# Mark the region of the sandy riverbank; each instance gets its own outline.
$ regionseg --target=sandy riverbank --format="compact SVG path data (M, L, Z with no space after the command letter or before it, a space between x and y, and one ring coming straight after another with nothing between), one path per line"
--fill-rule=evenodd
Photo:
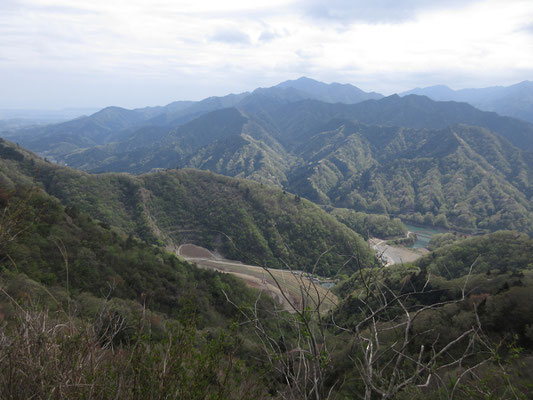
M386 241L378 238L370 238L369 243L383 259L387 265L406 263L412 262L430 252L424 248L408 248L400 246L392 246L387 244Z

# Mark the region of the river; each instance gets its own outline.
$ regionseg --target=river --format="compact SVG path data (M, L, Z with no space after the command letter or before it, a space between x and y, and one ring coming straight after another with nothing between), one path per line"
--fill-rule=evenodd
M449 232L445 228L427 227L417 226L413 225L403 222L404 225L408 231L413 232L417 235L417 240L413 245L408 247L415 248L427 248L429 242L432 236L436 234Z
M417 235L417 239L413 245L406 247L389 245L386 240L375 238L370 238L369 242L371 245L382 258L386 265L398 264L412 262L428 253L427 247L432 236L436 234L449 232L449 230L442 228L412 225L404 222L403 224L409 232L413 232Z

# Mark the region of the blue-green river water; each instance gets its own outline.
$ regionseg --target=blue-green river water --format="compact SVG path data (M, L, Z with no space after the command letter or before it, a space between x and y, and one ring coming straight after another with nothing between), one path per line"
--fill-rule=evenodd
M416 248L426 248L432 236L439 233L444 233L448 230L438 228L430 227L425 227L417 226L406 223L404 224L408 231L416 233L417 239L415 243L409 247Z

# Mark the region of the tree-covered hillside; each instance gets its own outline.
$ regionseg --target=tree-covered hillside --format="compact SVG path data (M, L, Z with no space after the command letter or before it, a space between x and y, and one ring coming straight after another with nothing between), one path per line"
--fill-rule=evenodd
M91 116L61 124L20 132L13 137L60 162L94 173L111 172L145 173L159 169L198 168L233 177L250 179L266 184L274 184L300 196L321 204L367 212L385 214L428 225L448 226L467 231L509 229L531 232L533 228L531 197L533 193L533 125L523 121L479 110L466 103L434 101L426 97L414 95L381 97L372 93L365 93L354 87L335 84L329 85L303 78L270 88L261 88L249 93L208 98L200 102L176 102L166 106L131 110L109 107ZM121 182L134 182L129 178L121 178Z
M297 154L307 162L292 171L288 185L293 191L317 202L377 213L393 214L409 220L429 225L454 226L464 229L484 229L493 230L507 228L530 232L533 227L531 193L533 170L526 154L515 148L503 139L484 129L460 125L441 130L428 130L368 127L338 120L325 131L316 135L296 150Z
M244 180L239 180L194 170L168 170L137 176L125 174L110 174L92 175L44 162L33 155L7 142L2 142L3 150L12 154L11 159L2 159L0 169L6 185L35 180L45 191L61 200L65 205L82 211L103 222L119 228L123 233L135 235L151 243L161 243L175 249L181 243L194 243L219 251L227 257L274 267L282 267L286 264L295 269L309 270L319 260L317 272L327 275L334 275L346 256L357 255L361 264L374 264L372 252L360 236L312 203L278 188ZM354 262L346 267L345 273L358 267Z
M253 372L261 367L247 353L256 346L247 336L246 327L236 330L241 314L237 307L255 307L266 313L274 312L274 303L231 275L201 269L180 259L162 247L145 242L83 212L76 205L66 206L45 192L36 181L22 173L25 168L47 168L44 162L19 148L2 141L0 185L0 398L21 399L32 397L119 399L170 397L241 399L249 396L266 399L267 388L260 372Z
M9 138L47 157L63 161L65 156L93 146L105 146L108 151L113 149L112 143L130 142L147 131L167 134L175 129L207 113L240 105L249 109L257 107L262 109L267 101L281 106L296 101L311 99L334 103L340 102L355 103L365 100L383 97L376 93L367 93L352 85L326 84L306 78L301 78L295 81L287 81L270 88L258 88L252 93L246 92L218 97L209 97L197 102L189 101L175 101L165 106L147 107L129 110L118 107L107 107L93 114L77 118L66 122L50 124L46 126L33 126L14 129L8 125L4 128L0 125L0 131Z
M352 104L334 104L311 100L292 99L291 86L258 90L240 100L236 108L227 108L213 111L167 131L160 127L144 127L123 141L67 154L65 161L70 165L94 172L116 171L142 173L163 168L199 168L234 177L246 178L265 183L272 183L320 204L349 208L360 211L393 215L419 223L449 227L471 231L480 230L515 229L529 233L532 229L533 156L530 151L533 127L525 122L480 111L464 103L436 102L421 96L391 97Z
M308 201L273 186L196 170L163 170L136 176L112 173L94 175L51 164L16 145L0 141L0 397L15 398L56 395L59 399L82 397L104 398L179 398L264 399L337 398L445 399L504 398L510 393L527 398L530 376L532 332L531 305L533 240L525 234L507 231L445 243L414 264L383 267L375 261L366 243L351 229L396 234L405 232L397 219L326 207L330 214ZM163 243L170 247L183 243L197 243L241 260L308 270L319 259L316 272L331 275L355 272L335 289L341 304L326 315L320 311L320 301L289 313L273 309L273 303L230 276L196 269L165 250ZM527 175L518 173L522 153L487 131L466 127L441 131L389 129L393 137L369 134L374 128L355 125L345 133L364 144L370 155L360 166L380 162L379 148L409 162L412 143L417 143L417 152L433 154L438 163L459 151L478 161L479 166L496 165L519 185ZM468 153L470 145L479 136L490 140L482 153ZM432 134L447 135L450 146L437 150L432 144ZM325 149L303 148L309 157L327 157L332 151ZM314 280L301 280L302 295L314 289Z
M375 379L373 390L386 392L405 379L412 377L417 365L421 368L439 349L447 347L447 351L437 355L439 360L426 372L432 376L419 380L419 384L390 397L396 399L434 399L511 398L508 393L514 393L515 398L527 398L532 376L524 368L532 364L531 353L533 338L533 311L531 297L533 286L533 240L526 235L508 231L501 231L486 235L460 240L441 247L412 264L396 265L385 268L359 271L335 289L342 300L332 317L339 342L344 339L344 346L337 356L337 361L346 360L335 372L346 380L344 393L362 391L361 383L354 376L363 375L368 380ZM354 348L358 335L362 336L360 349ZM345 357L363 361L354 363L347 362ZM361 364L374 366L373 370L362 368ZM396 381L390 377L394 370L398 373ZM400 362L401 369L395 369L393 362Z
M88 292L97 299L107 294L114 298L137 302L143 299L151 310L163 313L167 316L177 318L192 297L198 306L198 313L203 325L217 325L236 316L236 310L223 301L222 287L240 302L254 301L254 294L245 288L244 284L228 275L223 275L200 269L184 262L162 248L135 239L132 235L127 236L103 222L98 222L75 207L64 207L61 203L38 188L17 185L9 189L3 188L0 192L2 211L0 247L0 274L8 281L19 281L18 275L23 274L28 278L50 288L66 288L73 297ZM17 289L14 282L8 289L21 291L26 290L23 285Z

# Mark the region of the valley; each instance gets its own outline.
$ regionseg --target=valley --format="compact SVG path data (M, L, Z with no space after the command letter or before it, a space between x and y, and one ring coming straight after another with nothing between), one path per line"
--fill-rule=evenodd
M374 214L392 214L420 224L472 232L488 232L500 229L510 229L527 232L533 231L532 196L533 168L533 123L478 110L465 103L441 102L417 95L361 98L348 104L325 102L319 95L303 94L302 85L320 88L319 83L303 80L242 94L208 99L195 103L172 104L158 109L128 110L110 107L90 116L60 124L11 132L6 136L43 155L91 173L120 172L140 174L159 170L189 168L207 170L227 176L250 179L266 185L273 185L324 206L347 208Z
M466 103L433 100L416 94L384 96L348 85L328 84L303 78L267 88L197 101L176 101L165 106L131 109L112 107L65 122L37 126L9 124L0 141L0 398L48 397L59 386L58 398L116 398L265 399L342 398L435 399L505 398L511 392L524 399L531 385L533 329L533 125L526 121L479 110Z
M0 0L0 400L533 400L533 0L407 0L148 1Z

